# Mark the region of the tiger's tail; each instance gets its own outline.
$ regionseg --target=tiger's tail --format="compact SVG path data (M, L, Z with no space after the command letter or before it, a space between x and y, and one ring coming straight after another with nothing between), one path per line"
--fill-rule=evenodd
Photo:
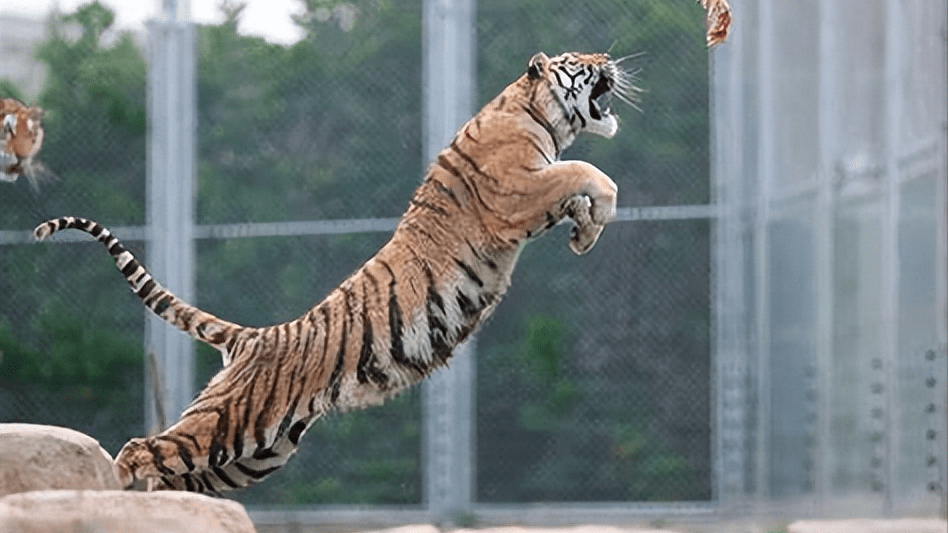
M92 220L75 217L63 217L46 221L38 226L32 231L38 242L59 231L66 229L75 229L88 233L106 246L117 267L125 277L131 289L151 311L171 324L199 340L215 348L221 352L225 367L230 363L230 355L228 347L236 332L245 327L221 319L194 306L183 301L158 283L147 270L122 244L107 228Z

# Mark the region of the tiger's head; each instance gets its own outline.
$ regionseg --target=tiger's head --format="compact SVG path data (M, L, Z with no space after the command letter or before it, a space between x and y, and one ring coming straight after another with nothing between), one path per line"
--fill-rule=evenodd
M618 121L609 106L612 95L634 107L636 94L640 91L633 83L633 74L621 68L620 64L625 58L613 60L606 54L565 53L551 58L541 52L536 54L529 60L525 77L535 84L545 85L549 90L547 96L552 96L564 120L551 121L561 134L559 140L565 148L579 132L585 131L610 138L618 131ZM544 94L535 92L533 97L544 99ZM548 102L547 108L552 107L552 102Z
M2 126L3 137L7 151L19 158L24 159L35 155L42 145L44 134L42 119L45 113L41 108L33 106L27 106L19 102L7 106L10 111L3 115Z
M45 171L45 167L39 163L34 163L33 159L42 147L44 136L44 129L42 123L45 112L41 108L34 106L28 106L13 98L2 98L0 102L0 181L14 181L20 174L24 173L33 180L36 170ZM12 158L15 162L6 164Z

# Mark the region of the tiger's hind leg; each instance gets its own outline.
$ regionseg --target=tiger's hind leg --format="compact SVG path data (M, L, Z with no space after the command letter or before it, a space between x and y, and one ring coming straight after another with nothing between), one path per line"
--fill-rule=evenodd
M188 490L183 483L181 476L207 468L207 454L201 455L200 446L197 439L170 435L166 432L152 437L132 439L122 447L114 461L116 473L122 486L129 489L139 480L147 481L148 490L171 488L175 489ZM181 480L178 484L167 480Z
M172 450L168 442L155 441L153 436L148 438L133 438L122 447L114 461L115 470L120 483L124 488L129 489L139 480L145 480L148 484L148 490L154 489L154 481L164 475L173 475L184 470L181 455Z
M201 405L201 399L214 394L206 389L177 423L161 433L150 437L132 439L120 450L114 461L116 472L122 485L127 488L139 480L147 480L149 488L156 490L185 490L195 492L216 494L256 483L284 465L295 452L300 439L317 416L295 417L292 412L277 412L283 417L268 421L262 418L259 425L245 411L252 408L245 393L221 398L212 405Z
M191 487L187 486L186 476L212 470L217 463L226 461L228 453L225 447L218 443L223 437L221 429L222 414L215 410L186 413L179 422L161 433L150 437L132 439L122 447L114 461L115 469L121 484L126 488L132 486L136 480L147 480L149 488L190 490L200 492L216 492L216 485L204 483Z
M281 467L295 454L299 442L285 435L280 437L263 453L233 458L228 458L225 453L212 457L208 455L197 458L183 448L177 447L168 435L161 434L154 437L133 439L122 448L115 460L116 471L123 486L129 488L138 480L146 480L148 490L179 490L218 495L225 491L249 486L262 480Z

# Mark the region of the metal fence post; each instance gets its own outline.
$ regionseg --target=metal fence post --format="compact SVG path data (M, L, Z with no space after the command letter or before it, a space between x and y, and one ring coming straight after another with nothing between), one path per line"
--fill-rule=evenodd
M900 276L899 253L899 230L901 195L900 176L898 160L903 150L901 144L902 103L905 97L903 87L904 28L903 7L895 0L889 0L885 4L883 87L885 98L884 173L881 244L882 248L882 264L880 309L881 323L881 355L884 373L885 403L884 420L882 490L884 516L892 516L898 495L894 494L893 486L897 478L896 466L899 450L899 435L893 426L900 417L899 410L901 406L897 394L898 377L896 373L899 349L899 280Z
M165 20L148 22L148 65L147 90L148 136L146 210L146 251L149 268L158 281L186 301L194 301L194 231L196 96L195 79L195 30L191 23L178 21L176 16L169 16L166 5ZM149 312L146 319L145 334L145 351L157 361L158 383L146 365L147 391L145 412L146 430L151 434L161 423L155 400L156 390L166 422L173 421L189 402L193 392L193 343L189 338ZM172 6L172 13L176 15L178 11Z
M713 498L726 509L741 503L747 494L749 474L752 470L750 421L752 416L750 402L753 392L750 388L753 350L750 342L751 314L747 305L751 297L745 280L752 270L753 252L750 241L746 237L749 233L749 202L754 202L747 189L745 139L750 135L743 126L745 116L751 112L746 107L747 96L742 80L747 72L746 41L741 31L735 31L727 45L711 52L710 86L711 98L711 182L714 204L718 214L712 225L712 307L714 319L712 393L714 409L712 413Z
M819 3L819 16L818 97L821 105L818 118L819 158L818 190L815 200L817 222L815 250L817 293L815 398L816 408L812 427L815 451L812 455L813 463L811 471L813 484L812 501L815 509L824 510L831 487L832 458L831 437L831 402L834 349L834 306L838 287L834 278L834 259L837 203L835 191L834 162L841 152L837 125L842 122L838 116L839 78L837 74L839 49L837 31L841 22L838 4L831 2Z
M423 391L423 451L424 501L429 510L441 520L452 520L471 509L473 489L474 342L470 341L455 350L450 368L436 373L425 384ZM458 128L470 117L473 105L474 81L475 0L425 0L422 19L423 89L423 154L426 161L432 160L440 150L450 142Z

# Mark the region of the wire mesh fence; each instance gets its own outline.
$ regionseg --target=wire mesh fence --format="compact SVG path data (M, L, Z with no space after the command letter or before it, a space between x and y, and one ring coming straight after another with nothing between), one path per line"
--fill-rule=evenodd
M113 455L130 438L141 434L145 384L142 339L143 315L139 304L127 294L110 261L97 243L75 242L49 247L30 246L29 230L44 219L65 214L84 214L105 220L112 226L140 226L144 221L145 141L145 67L143 57L131 36L106 32L108 12L94 7L58 18L41 40L35 35L17 35L21 41L38 43L18 64L46 72L41 95L26 94L12 81L18 73L0 72L3 93L46 108L44 150L38 157L50 171L41 174L35 188L24 177L0 189L0 270L0 390L3 421L44 423L70 427L93 435ZM128 235L129 247L144 260L140 230ZM96 30L79 34L76 30L81 22Z
M600 245L614 252L575 258L564 247L566 232L553 233L525 250L507 301L480 336L477 348L477 498L484 502L577 501L709 501L711 489L709 419L710 415L709 364L708 221L661 222L617 225L603 236ZM680 273L676 286L670 287L663 279L669 269ZM623 327L598 327L619 322Z
M82 431L97 438L109 452L114 454L130 438L141 434L145 383L142 341L143 316L139 307L116 280L109 260L97 244L73 243L50 247L40 247L28 245L4 246L0 258L4 274L0 279L3 313L0 325L0 364L4 370L0 379L4 422L28 422L63 426ZM48 280L42 288L36 279ZM101 287L113 287L112 291L102 291Z
M613 139L580 139L563 157L587 160L602 168L619 186L620 221L609 226L593 253L579 258L568 252L564 227L525 247L508 296L477 338L472 412L472 504L648 502L707 502L722 498L721 486L740 494L796 499L893 477L879 466L880 440L871 440L876 405L899 393L907 405L928 405L896 423L906 435L923 426L929 431L905 454L935 458L924 468L905 458L905 487L921 477L943 489L943 399L938 397L942 368L922 357L930 346L903 346L919 357L899 362L899 391L871 397L871 384L885 381L867 354L880 350L869 316L858 313L876 274L859 269L853 287L836 298L835 372L853 376L827 405L827 369L812 331L818 294L799 289L818 283L807 250L821 222L811 204L783 203L772 219L754 219L758 182L743 176L747 203L734 207L734 248L721 252L720 213L712 202L708 57L700 7L692 0L594 1L542 0L479 0L472 31L476 36L475 110L518 76L536 51L607 51L640 69L641 111L622 107L620 133ZM306 36L290 47L239 34L240 5L224 4L225 22L196 29L197 152L195 304L225 319L255 327L290 320L307 310L384 244L424 171L423 0L353 2L309 0L297 18ZM47 108L46 141L40 158L55 176L34 189L24 182L0 186L0 421L51 423L88 432L114 454L128 438L143 434L146 393L143 311L98 243L67 241L30 245L28 230L44 219L65 214L88 216L115 228L144 264L147 117L143 39L109 29L110 10L93 3L57 19L36 53L49 72L39 95L24 94L0 72L2 89ZM264 483L227 496L258 507L336 504L426 506L426 473L433 461L425 449L426 394L416 388L379 408L328 416L309 430L296 457ZM925 274L941 263L936 253L912 254L911 247L934 239L940 185L932 176L906 185L902 213L925 213L899 225L907 256ZM838 210L834 240L839 279L847 279L849 256L880 257L865 237L878 229L871 206L851 202ZM907 332L944 302L932 295L933 273L903 279L906 309L901 327ZM715 257L753 247L758 239L782 244L734 258L751 264L732 301ZM741 348L733 353L721 348L722 299L742 305ZM194 391L220 367L218 353L198 345ZM768 301L758 297L760 279L782 280ZM821 473L828 448L859 451L835 454L832 476ZM764 149L749 141L740 156L750 166ZM788 152L812 125L785 132ZM748 99L764 90L747 81ZM758 16L757 9L744 6L746 21ZM764 352L794 355L764 361ZM739 120L756 123L751 109Z

